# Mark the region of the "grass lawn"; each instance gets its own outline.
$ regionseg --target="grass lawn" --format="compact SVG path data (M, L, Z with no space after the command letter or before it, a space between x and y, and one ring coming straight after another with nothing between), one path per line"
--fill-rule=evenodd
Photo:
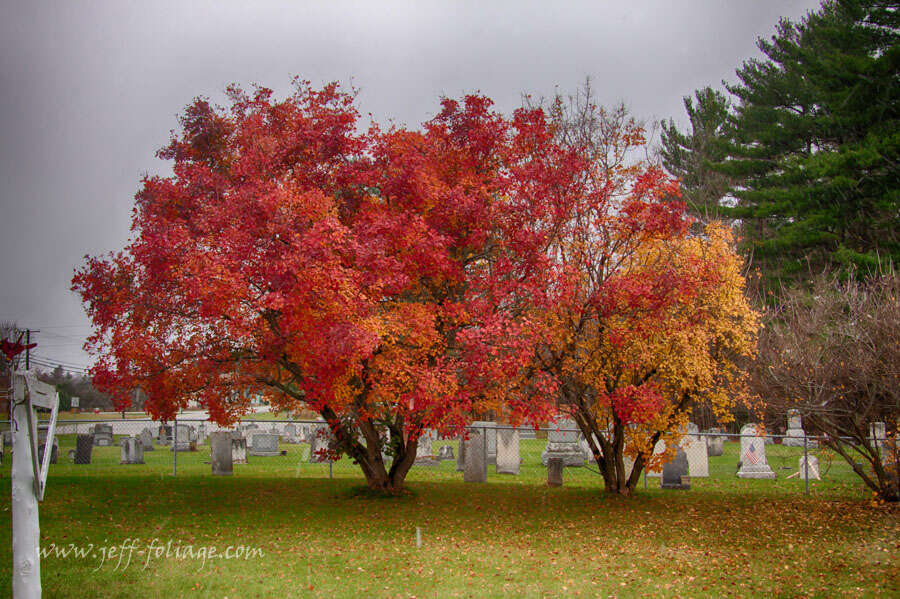
M796 448L769 447L769 459L780 480L750 481L734 479L737 443L727 443L725 456L710 459L711 478L693 479L691 491L662 491L654 478L631 499L606 497L597 475L585 469L566 469L563 488L548 488L538 458L545 441L522 440L523 473L516 477L491 473L487 484L464 484L450 461L435 467L414 468L409 479L410 496L381 500L358 493L362 477L346 459L330 468L304 461L308 445L284 445L287 457L252 458L248 465L236 465L234 477L211 477L207 448L180 456L178 477L172 477L172 453L163 447L145 454L146 465L118 465L118 447L96 448L91 466L75 466L64 457L74 441L62 436L60 463L52 467L46 500L41 504L41 545L93 547L93 554L84 558L47 556L42 562L44 597L375 597L814 596L900 596L900 511L873 506L869 495L841 462L832 462L822 482L812 482L810 496L803 496L801 481L784 478L790 463L796 471ZM230 545L262 550L263 555L242 559L181 559L173 555L175 546L226 550ZM10 499L6 493L0 499L0 581L11 578ZM103 561L102 549L137 539L136 549ZM170 557L141 554L154 537L162 546L172 540ZM421 530L422 547L416 547L416 528ZM3 585L0 596L9 596L9 586ZM8 479L8 458L1 475Z

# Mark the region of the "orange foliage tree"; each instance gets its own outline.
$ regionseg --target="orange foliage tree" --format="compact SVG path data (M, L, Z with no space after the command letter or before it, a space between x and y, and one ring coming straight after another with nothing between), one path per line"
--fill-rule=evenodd
M347 454L360 466L371 488L391 493L401 490L424 428L458 434L472 412L503 409L519 420L542 421L548 417L547 397L554 389L552 375L526 371L546 324L541 317L552 299L547 277L561 267L547 251L580 195L588 164L578 150L557 142L541 110L519 110L509 119L491 111L488 99L471 95L461 103L446 99L439 114L419 131L372 128L359 134L353 97L332 84L318 91L299 81L293 95L280 101L266 88L251 94L231 87L227 110L198 99L185 110L179 130L159 156L173 161L173 176L146 178L136 198L132 243L121 253L88 258L72 280L96 329L86 346L100 358L92 372L96 385L114 395L120 408L128 403L129 391L139 387L147 396L145 407L155 417L168 419L195 399L221 424L233 422L248 409L248 393L266 394L278 409L307 407L324 416L332 431L331 452Z
M677 201L678 183L648 161L635 158L646 141L643 127L621 108L610 113L582 101L570 112L558 101L550 111L568 141L580 145L592 159L592 175L584 180L584 193L552 245L551 256L562 268L546 323L550 332L538 349L532 368L558 380L560 409L574 418L588 443L609 492L631 494L644 468L655 468L672 455L688 419L689 408L696 402L707 402L722 423L731 418L730 409L744 396L745 376L740 364L754 353L758 318L744 296L743 262L734 251L730 230L714 223L699 235L691 235L683 203ZM669 451L654 455L653 448L662 439Z

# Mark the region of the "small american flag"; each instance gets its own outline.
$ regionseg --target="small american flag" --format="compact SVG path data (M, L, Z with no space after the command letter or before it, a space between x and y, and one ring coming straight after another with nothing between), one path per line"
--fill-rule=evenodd
M755 444L751 442L748 448L744 454L744 460L752 464L757 464L759 461L759 456L755 449Z

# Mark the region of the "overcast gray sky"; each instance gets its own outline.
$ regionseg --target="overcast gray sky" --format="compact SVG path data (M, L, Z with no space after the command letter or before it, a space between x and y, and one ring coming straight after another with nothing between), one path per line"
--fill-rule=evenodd
M286 94L294 74L318 84L337 80L358 86L360 112L414 126L435 114L439 96L481 91L494 99L499 110L509 111L521 104L521 93L549 96L557 89L572 93L589 75L601 102L611 104L623 99L637 116L656 119L673 117L683 122L682 97L697 88L730 79L742 61L756 55L755 38L771 35L780 16L796 19L820 4L817 0L681 0L568 2L564 1L396 2L132 2L0 1L0 320L15 320L22 327L39 328L37 358L86 367L91 360L80 348L89 326L78 298L68 290L73 272L86 255L121 249L129 238L132 201L142 173L166 173L169 167L153 155L166 141L181 109L197 95L219 99L227 83L261 84Z

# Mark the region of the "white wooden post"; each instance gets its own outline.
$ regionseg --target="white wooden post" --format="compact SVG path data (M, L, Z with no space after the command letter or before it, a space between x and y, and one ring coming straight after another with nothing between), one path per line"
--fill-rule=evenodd
M58 406L58 398L53 388L25 374L13 373L13 419L11 426L13 433L13 460L11 473L12 489L12 539L13 561L12 593L13 599L41 599L38 502L42 497L50 460ZM33 411L35 405L52 409L50 428L45 443L44 460L38 467L38 440L37 419Z

